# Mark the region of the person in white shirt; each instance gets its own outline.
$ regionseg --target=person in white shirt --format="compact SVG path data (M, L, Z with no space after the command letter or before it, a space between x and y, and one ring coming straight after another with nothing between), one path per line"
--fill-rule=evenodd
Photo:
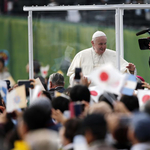
M78 53L77 53L72 62L68 70L67 75L68 76L70 77L70 84L72 87L74 76L75 68L78 67L82 68L82 72L84 76L88 76L94 69L96 69L102 65L108 63L112 63L117 69L116 56L116 51L111 50L106 48L107 44L107 38L105 33L101 31L97 31L93 34L92 38L92 42L91 40L92 47L81 51ZM123 73L127 72L128 73L134 74L135 70L135 65L131 63L128 63L127 61L120 57L120 71Z

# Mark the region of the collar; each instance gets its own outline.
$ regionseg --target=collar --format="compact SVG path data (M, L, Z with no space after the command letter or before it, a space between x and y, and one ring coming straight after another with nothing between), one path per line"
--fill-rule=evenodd
M51 88L50 91L55 91L56 90L63 89L65 87L61 86L57 86L56 88Z

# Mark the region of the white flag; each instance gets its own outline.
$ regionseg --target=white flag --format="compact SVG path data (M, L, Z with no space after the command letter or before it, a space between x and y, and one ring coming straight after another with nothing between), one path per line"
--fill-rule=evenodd
M36 78L35 81L35 85L37 85L41 86L42 90L45 91L45 89L39 78Z
M124 83L126 78L126 74L122 74L111 64L106 64L96 70L93 71L90 75L91 80L102 89L108 92L113 93L119 95Z
M41 96L42 92L42 87L40 85L36 85L34 89L33 90L33 95L30 101L30 104L32 104L35 100Z
M149 99L150 101L150 90L139 90L137 91L137 95L139 102L140 109L141 107L142 109L144 105Z
M98 102L99 97L103 94L104 90L101 89L97 86L92 86L94 87L89 87L90 94L91 96L91 101L92 99L95 103L99 103Z
M49 69L49 65L48 65L44 67L42 67L40 68L41 74L44 79L48 74Z

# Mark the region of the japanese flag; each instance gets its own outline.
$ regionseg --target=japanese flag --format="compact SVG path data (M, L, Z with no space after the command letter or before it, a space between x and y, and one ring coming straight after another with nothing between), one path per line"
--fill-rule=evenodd
M93 71L90 75L91 80L102 89L108 92L113 93L119 95L122 87L123 87L123 85L125 81L126 76L124 73L124 75L119 72L112 64L106 64L96 70Z
M139 102L140 108L143 108L144 104L149 100L150 100L150 90L138 90L137 95Z
M42 67L40 68L42 77L45 78L48 74L49 69L49 65L48 65L44 67Z
M42 92L42 87L40 85L36 85L33 91L33 95L30 101L30 104L32 104L35 100L41 96Z
M103 94L104 90L101 89L97 86L92 86L94 87L89 87L90 94L91 96L91 101L92 99L95 103L99 103L98 102L99 97Z

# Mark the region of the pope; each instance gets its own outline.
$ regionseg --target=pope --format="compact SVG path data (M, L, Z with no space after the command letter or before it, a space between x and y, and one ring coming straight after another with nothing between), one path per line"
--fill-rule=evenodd
M70 84L72 87L73 83L75 68L77 67L82 68L82 72L84 76L88 76L92 71L96 69L102 65L107 63L111 63L113 66L117 68L116 57L116 51L105 48L107 47L107 37L105 33L101 31L97 31L93 34L91 42L92 46L93 47L83 50L76 54L68 70L67 75L68 76L70 77ZM121 57L120 58L120 71L123 73L129 73L134 74L135 72L135 66L133 63L129 63Z

